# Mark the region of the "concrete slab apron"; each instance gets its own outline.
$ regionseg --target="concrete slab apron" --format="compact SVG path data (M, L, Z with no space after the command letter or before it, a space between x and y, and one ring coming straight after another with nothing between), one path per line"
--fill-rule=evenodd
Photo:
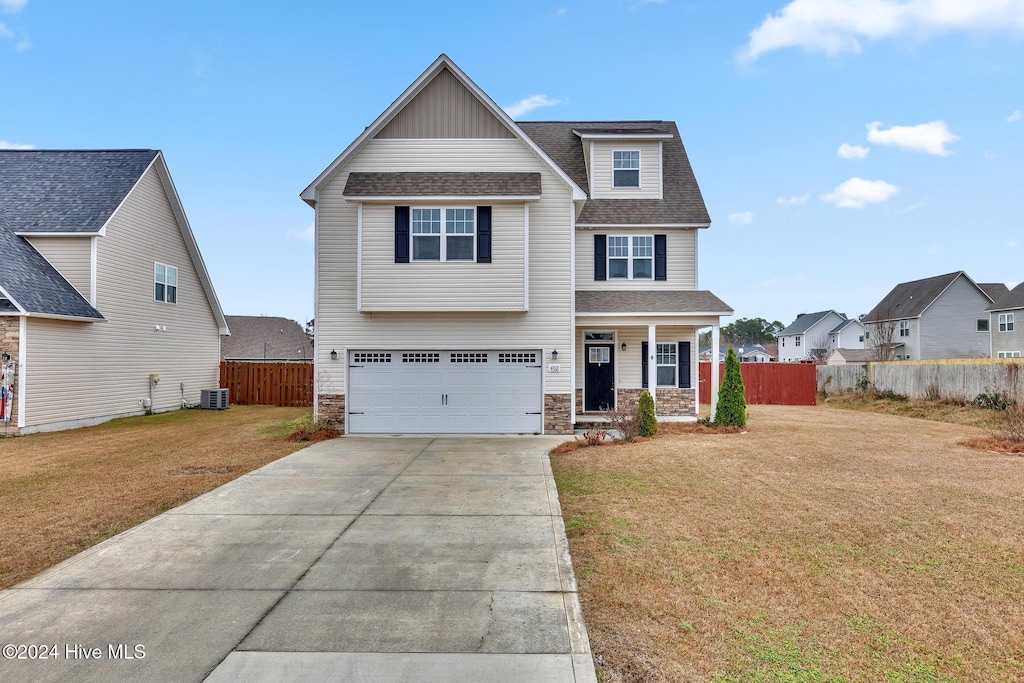
M57 644L60 657L48 660L0 660L0 680L173 680L190 681L363 680L596 681L547 452L559 440L548 437L347 437L313 446L267 466L97 546L0 595L0 643ZM77 646L102 649L102 657L76 656ZM144 645L142 659L133 647Z

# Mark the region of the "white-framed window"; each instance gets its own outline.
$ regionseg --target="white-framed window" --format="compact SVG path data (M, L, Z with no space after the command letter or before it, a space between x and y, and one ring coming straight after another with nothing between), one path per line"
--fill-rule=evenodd
M639 150L630 150L626 151L613 151L613 187L619 187L636 188L640 187L640 154Z
M802 343L802 337L800 336L796 336L795 339L795 346L797 347L801 347Z
M656 348L657 380L658 386L676 386L677 352L677 347L675 343L657 343Z
M989 332L990 327L989 326L990 321L989 318L978 318L977 321L977 332Z
M1001 351L997 353L997 358L1018 358L1022 357L1022 351Z
M154 297L155 301L176 304L177 299L178 275L178 268L157 262L154 263Z
M474 261L476 244L475 233L475 209L471 207L461 208L412 208L411 219L412 261Z
M781 337L780 339L781 343L781 347L785 347L785 343L786 339L785 337Z
M859 342L863 343L865 339L865 335L859 335Z
M899 322L899 337L910 337L910 323L907 319Z
M1014 313L1000 313L998 317L998 332L1014 332Z
M653 279L653 235L609 235L607 239L607 279L634 279L649 280Z

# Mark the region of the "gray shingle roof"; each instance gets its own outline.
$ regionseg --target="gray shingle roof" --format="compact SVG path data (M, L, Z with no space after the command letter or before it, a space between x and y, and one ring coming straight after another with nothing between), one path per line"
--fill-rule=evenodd
M302 327L294 320L281 317L255 316L225 316L231 335L221 337L221 353L223 359L250 360L309 360L313 359L312 346Z
M987 307L986 310L991 311L1007 310L1024 308L1024 281L1016 286L1013 290L1009 290L1003 295L995 300L993 304Z
M958 277L963 276L970 279L963 270L951 273L899 284L885 296L863 320L864 323L889 320L898 320L917 317ZM993 291L997 291L995 285L987 285ZM990 294L982 288L983 293L991 298Z
M799 315L795 321L779 332L777 336L800 334L805 332L818 322L835 311L831 310L817 312Z
M847 362L862 363L868 362L876 360L874 349L857 349L837 348L832 353L839 353Z
M840 323L829 332L829 334L834 334L838 333L844 329L848 326L856 322L856 319L851 318L844 321Z
M577 291L575 295L576 313L731 313L732 309L710 291L702 290L690 290L624 291Z
M994 302L1009 293L1009 288L1003 283L978 283L978 287Z
M668 121L604 121L600 122L517 122L518 126L586 192L589 186L581 138L572 131L614 131L608 134L651 133L672 134L672 138L663 142L664 199L588 199L577 221L581 225L711 223L709 215L675 123Z
M536 172L354 172L349 175L344 192L345 196L383 197L426 196L539 196L541 192L541 174Z

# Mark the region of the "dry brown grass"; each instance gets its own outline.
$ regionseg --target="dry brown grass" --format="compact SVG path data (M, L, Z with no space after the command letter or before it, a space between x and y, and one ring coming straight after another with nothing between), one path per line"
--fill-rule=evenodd
M1024 674L1024 459L964 449L956 441L984 433L972 427L820 407L753 406L749 410L753 430L738 435L663 435L648 442L581 450L552 458L587 625L603 681L1020 681Z
M82 550L260 466L302 448L306 445L285 440L293 422L309 409L235 405L226 411L175 411L152 416L121 419L90 428L0 440L0 589L12 585Z
M845 392L830 395L824 398L819 397L819 405L908 417L926 419L969 426L986 427L991 424L993 411L966 403L959 403L943 400L909 399L894 399L863 392Z

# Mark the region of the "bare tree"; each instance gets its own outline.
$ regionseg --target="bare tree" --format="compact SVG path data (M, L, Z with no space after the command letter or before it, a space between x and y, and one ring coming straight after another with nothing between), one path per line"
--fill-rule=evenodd
M808 340L809 344L808 352L810 353L818 364L825 364L828 355L832 349L831 335L827 332L821 332L813 338Z
M897 337L898 321L893 318L892 310L887 309L878 313L875 319L869 322L865 321L865 341L866 347L872 349L872 358L876 361L890 361L895 359L895 348L898 344Z

